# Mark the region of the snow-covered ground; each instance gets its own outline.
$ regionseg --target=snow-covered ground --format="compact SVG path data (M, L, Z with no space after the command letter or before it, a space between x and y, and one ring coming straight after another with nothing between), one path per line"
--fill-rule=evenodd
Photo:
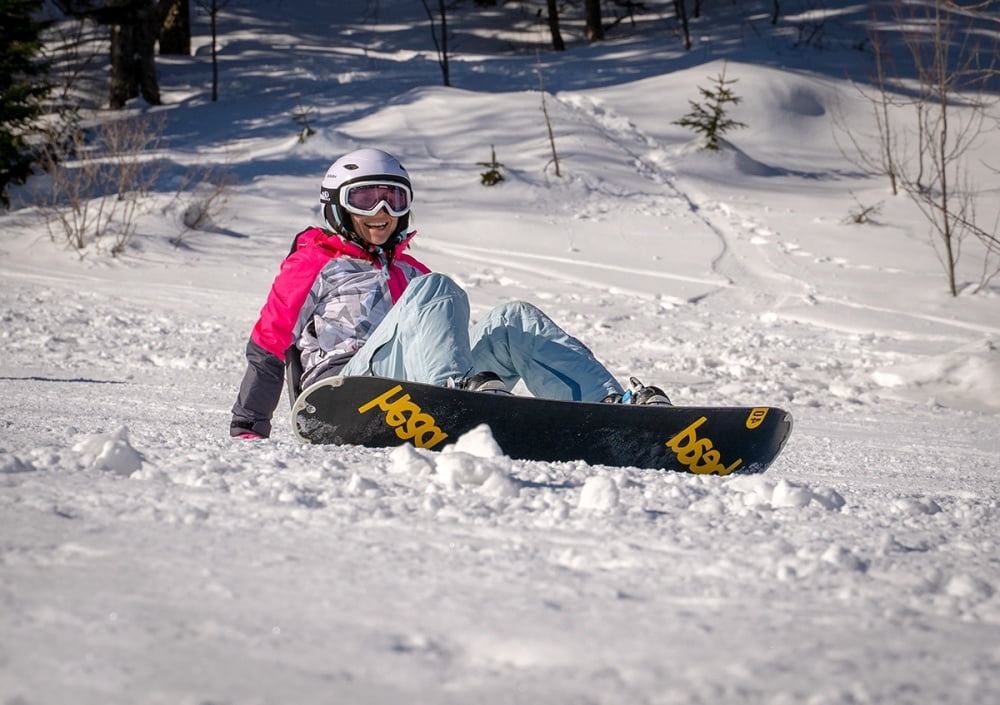
M216 159L237 179L215 228L189 232L175 249L180 213L166 189L124 257L74 252L51 240L25 188L0 223L0 705L276 703L983 703L1000 701L1000 288L950 297L924 221L906 197L892 197L884 179L864 176L837 146L835 122L865 131L868 106L843 76L865 72L856 17L829 20L825 45L795 48L764 21L746 25L742 42L727 42L702 21L693 53L681 52L664 3L630 35L625 22L604 45L573 44L569 52L483 54L458 19L451 89L442 87L420 3L384 0L333 13L321 2L235 3L221 16L221 100L207 101L207 39L199 35L195 57L160 61L169 162L176 171ZM416 181L416 255L467 286L477 313L511 297L537 302L619 373L664 386L677 404L776 404L792 411L796 428L783 454L764 475L721 478L565 463L521 462L497 456L488 436L467 437L451 454L299 445L281 408L270 441L230 441L227 430L246 337L292 235L318 220L318 179L335 156L361 145L386 148L400 156ZM732 114L750 127L729 134L731 146L715 156L691 149L691 135L672 123L724 65L742 102ZM974 161L985 223L996 209L998 136L990 132ZM537 80L541 68L563 176L554 176ZM493 189L478 183L493 144L507 180ZM291 110L311 106L316 135L299 145ZM873 223L844 224L858 203L883 204ZM978 281L980 263L970 244L960 282ZM479 40L539 38L542 28L519 34L508 26Z

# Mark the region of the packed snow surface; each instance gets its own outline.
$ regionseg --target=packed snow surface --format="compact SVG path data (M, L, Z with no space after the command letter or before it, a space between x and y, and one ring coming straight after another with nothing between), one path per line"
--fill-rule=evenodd
M666 32L670 11L658 10L648 37L629 44L625 26L604 45L575 44L564 54L512 51L506 38L481 55L471 32L455 47L451 88L442 88L423 8L401 1L354 4L333 22L326 3L234 3L220 14L221 99L209 101L206 38L199 35L194 57L161 60L167 162L177 171L215 160L236 179L213 226L182 232L185 215L166 186L126 253L114 259L98 243L79 253L52 239L31 200L40 180L16 192L0 223L0 705L383 703L987 703L1000 701L1000 289L976 286L982 267L970 243L958 297L951 297L926 224L912 203L851 163L836 143L836 122L861 128L870 119L844 67L863 75L866 55L849 46L861 28L830 20L827 46L794 48L784 35L749 32L738 47L714 38L708 22L690 55ZM365 145L399 154L415 181L415 255L468 289L476 315L512 297L533 301L583 341L618 375L662 385L677 404L772 405L791 411L796 425L785 451L765 474L723 477L507 459L485 426L442 451L301 445L294 439L283 401L268 441L231 441L227 429L249 331L293 234L318 220L318 179L337 155ZM724 61L742 101L733 115L750 127L731 133L719 154L699 152L676 120ZM998 136L985 134L976 176L997 195ZM554 175L538 85L541 70L563 176ZM312 106L314 135L300 145L290 111ZM479 183L493 144L506 181L490 189ZM873 223L846 224L858 202L883 204Z

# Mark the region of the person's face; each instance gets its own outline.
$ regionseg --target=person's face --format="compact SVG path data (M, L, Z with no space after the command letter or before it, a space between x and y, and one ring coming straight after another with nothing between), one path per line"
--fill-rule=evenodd
M371 244L379 246L383 246L395 232L399 219L388 214L386 209L382 208L377 214L370 216L351 214L351 218L354 230L362 239Z

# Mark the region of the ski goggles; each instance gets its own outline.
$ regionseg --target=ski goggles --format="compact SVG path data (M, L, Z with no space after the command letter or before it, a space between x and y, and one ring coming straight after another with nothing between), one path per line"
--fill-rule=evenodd
M374 216L384 207L391 216L396 217L402 216L409 212L412 198L412 193L409 187L402 183L379 181L362 181L342 186L339 195L341 205L350 213L365 216Z

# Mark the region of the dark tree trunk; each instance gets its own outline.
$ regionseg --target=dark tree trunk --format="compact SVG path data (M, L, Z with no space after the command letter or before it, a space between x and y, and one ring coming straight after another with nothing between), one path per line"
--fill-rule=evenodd
M213 2L210 14L210 28L212 40L211 46L212 80L212 102L218 101L218 69L217 46L217 16L218 12L216 3Z
M155 61L156 44L160 26L155 2L141 3L135 27L136 37L136 52L137 74L140 94L151 105L161 105L161 100Z
M585 0L586 39L591 40L603 40L605 35L602 21L600 0Z
M134 35L126 25L115 24L110 27L110 60L111 64L110 97L109 101L111 109L120 109L131 99L138 95L134 62L129 59L135 54L134 43Z
M52 0L58 7L73 17L93 19L96 23L110 27L110 40L111 80L109 102L111 108L120 109L131 99L141 94L148 103L158 106L161 102L155 63L155 47L163 17L160 13L161 7L173 0L80 0Z
M565 44L561 35L558 11L557 0L547 0L548 22L552 39L553 49L557 51L565 51Z
M441 35L439 39L434 13L429 4L429 0L422 0L422 4L429 19L432 39L437 52L439 65L442 72L444 86L450 86L450 75L448 47L447 6L445 0L438 0L438 12L441 28Z
M690 36L689 21L686 0L674 0L675 11L678 17L681 21L684 37L684 45L686 50L690 50L692 48L692 44Z
M109 102L111 109L120 109L130 100L140 95L151 105L159 105L161 102L155 63L155 46L159 27L155 3L150 0L126 0L110 4L105 8L109 11L106 17L111 28L111 80Z

